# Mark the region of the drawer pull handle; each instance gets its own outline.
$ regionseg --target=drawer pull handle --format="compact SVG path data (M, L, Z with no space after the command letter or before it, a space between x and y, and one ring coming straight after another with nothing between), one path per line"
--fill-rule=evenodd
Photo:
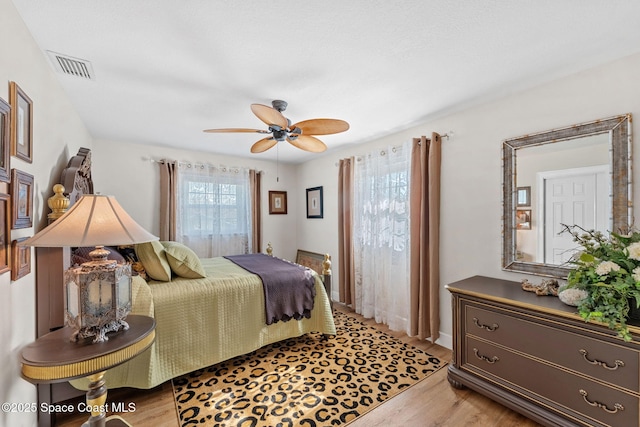
M590 405L590 406L597 407L602 409L608 413L613 414L618 413L616 412L621 411L625 410L623 405L619 403L615 403L614 405L614 409L610 409L604 404L595 401L591 401L587 398L588 394L586 391L581 389L579 392L583 397L584 401Z
M477 358L486 362L490 364L493 364L500 360L499 359L497 356L492 356L494 357L490 358L486 356L480 355L478 349L476 348L474 348L474 353Z
M625 365L623 361L619 360L615 360L614 364L616 365L614 366L609 366L606 362L600 361L596 359L590 360L588 357L588 353L585 349L580 349L579 351L587 362L594 365L598 365L606 369L611 370L616 370L620 367L624 367Z
M478 327L486 330L492 332L498 329L499 325L494 323L494 324L490 326L486 325L480 324L478 318L474 317L473 320L474 324Z

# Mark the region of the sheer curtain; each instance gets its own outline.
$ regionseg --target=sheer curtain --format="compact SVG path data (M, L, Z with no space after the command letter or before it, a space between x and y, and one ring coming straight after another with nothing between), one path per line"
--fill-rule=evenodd
M354 168L353 227L353 238L355 281L355 311L367 317L386 324L393 330L409 332L410 258L409 199L411 144L408 142L400 146L393 147L372 153L359 159Z
M177 172L176 205L176 240L185 244L195 251L200 257L207 258L226 255L248 253L253 249L251 191L249 170L180 163Z

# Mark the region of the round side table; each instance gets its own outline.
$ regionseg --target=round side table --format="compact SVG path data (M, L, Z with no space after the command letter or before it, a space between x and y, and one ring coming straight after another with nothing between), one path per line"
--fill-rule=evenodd
M91 408L91 416L82 426L99 427L130 426L118 416L106 417L106 407L107 389L103 377L106 371L131 359L149 348L155 339L155 320L149 316L130 315L125 319L129 325L129 330L108 334L108 341L93 344L90 339L71 342L72 329L66 327L44 335L25 347L21 352L22 374L25 379L35 384L61 382L87 376L90 382L86 397L87 408Z

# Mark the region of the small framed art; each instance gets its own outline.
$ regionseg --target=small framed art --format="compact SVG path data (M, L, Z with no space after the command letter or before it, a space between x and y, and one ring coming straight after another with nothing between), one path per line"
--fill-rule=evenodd
M11 229L32 227L33 221L33 190L34 176L16 169L12 169L11 188L11 202L12 206L11 213Z
M516 216L516 228L519 230L531 230L531 209L517 209Z
M18 246L18 243L28 238L28 236L11 241L11 248L12 259L11 268L11 280L14 281L25 276L31 272L31 248L27 246Z
M287 191L269 191L269 214L287 214Z
M10 115L11 107L7 102L0 98L0 182L10 182L10 126Z
M9 247L10 235L9 221L10 215L10 196L7 194L0 194L0 274L10 271L10 259L9 255L10 245Z
M323 186L311 188L306 189L306 194L307 208L306 206L307 214L307 218L323 218Z
M11 107L11 155L12 155L25 161L31 163L33 159L33 105L32 101L18 85L18 83L11 81L9 91L9 100Z
M520 207L527 207L531 205L531 188L530 186L527 186L523 187L517 187L517 206Z

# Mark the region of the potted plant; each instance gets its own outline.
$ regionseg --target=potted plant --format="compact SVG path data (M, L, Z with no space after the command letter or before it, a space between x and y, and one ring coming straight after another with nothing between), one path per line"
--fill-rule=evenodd
M630 314L640 309L640 232L635 231L625 235L612 233L607 237L602 232L584 229L578 226L565 226L564 231L569 232L575 241L582 247L582 251L568 261L577 267L569 273L567 288L575 288L585 290L587 296L576 304L581 317L587 321L594 320L607 324L610 329L617 331L619 337L627 341L632 340L627 323Z

